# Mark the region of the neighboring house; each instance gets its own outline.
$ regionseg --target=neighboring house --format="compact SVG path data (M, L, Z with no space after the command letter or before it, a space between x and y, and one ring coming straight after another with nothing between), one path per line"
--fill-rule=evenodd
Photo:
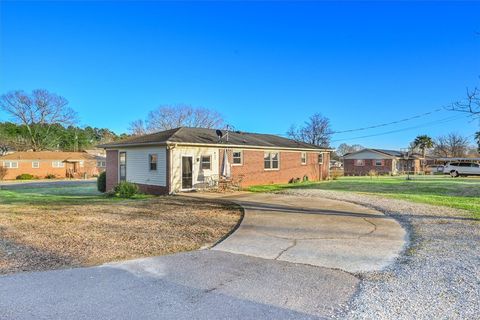
M373 170L379 174L385 174L394 175L407 172L414 173L418 173L422 170L421 156L417 154L409 154L407 160L405 157L405 152L392 150L376 149L362 149L362 150L346 154L343 156L344 162L344 175L368 175L371 170Z
M227 180L235 180L242 187L259 184L286 183L294 179L322 180L328 177L329 171L330 149L320 147L272 135L238 132L220 132L210 129L183 127L102 145L107 150L107 190L111 190L121 181L129 181L138 185L145 193L164 194L192 190L209 183Z
M101 172L105 170L107 160L103 157L94 156L84 152L69 152L43 151L37 152L30 151L26 152L16 152L0 157L0 165L7 169L7 173L4 180L14 179L21 174L30 174L39 178L44 178L53 174L56 178L79 178L96 176Z

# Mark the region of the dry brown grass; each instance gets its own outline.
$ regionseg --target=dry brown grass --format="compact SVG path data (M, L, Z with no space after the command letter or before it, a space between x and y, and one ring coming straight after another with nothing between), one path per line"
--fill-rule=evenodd
M21 271L42 270L78 266L88 266L118 260L166 254L197 249L202 246L215 243L230 232L237 224L241 216L240 208L229 203L212 200L195 199L177 196L166 196L140 200L111 201L107 199L99 202L71 203L58 203L38 205L14 204L0 204L0 274Z

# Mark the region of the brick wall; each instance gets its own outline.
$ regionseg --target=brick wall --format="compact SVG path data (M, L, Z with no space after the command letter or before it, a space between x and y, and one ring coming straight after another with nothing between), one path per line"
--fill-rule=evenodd
M67 177L67 169L73 169L73 163L64 163L64 167L58 168L52 166L53 160L0 160L0 166L3 166L3 161L12 161L18 163L18 168L8 168L6 176L3 178L6 180L14 180L18 176L22 174L30 174L38 178L42 179L49 175L55 175L56 178L62 179ZM84 160L84 167L80 167L78 163L76 164L77 172L74 177L83 177L83 173L85 173L90 177L97 175L99 171L96 165L96 161L92 161ZM32 168L32 162L39 162L39 168Z
M368 175L370 170L374 170L380 174L391 174L392 168L392 159L382 159L382 166L376 166L375 163L376 160L372 159L364 159L364 166L355 166L355 159L344 159L344 175Z
M106 153L106 190L109 191L113 190L113 189L118 183L118 150L107 150Z
M243 165L232 165L232 178L237 179L241 179L241 185L244 187L253 185L279 183L287 183L292 179L298 178L302 179L305 175L312 181L328 178L328 166L330 158L328 153L324 153L323 165L319 165L318 160L319 152L307 152L307 163L304 165L301 164L301 152L284 151L280 151L280 157L279 170L264 170L264 150L247 150L243 149ZM222 166L224 154L224 149L219 150L220 160L220 174ZM232 150L228 150L228 155L230 163L232 164Z

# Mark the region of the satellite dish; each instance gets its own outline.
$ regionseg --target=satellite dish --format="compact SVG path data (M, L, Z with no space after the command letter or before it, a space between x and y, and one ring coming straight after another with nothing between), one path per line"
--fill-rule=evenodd
M223 136L223 134L221 130L217 129L216 131L217 137L218 135L219 141Z

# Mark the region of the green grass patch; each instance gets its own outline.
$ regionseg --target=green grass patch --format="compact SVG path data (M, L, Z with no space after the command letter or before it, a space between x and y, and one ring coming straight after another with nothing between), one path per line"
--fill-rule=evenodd
M27 187L23 188L13 188L0 190L0 204L54 204L58 203L67 204L85 204L94 202L115 201L119 201L124 200L114 197L108 197L104 194L97 191L95 182L87 185L83 184L82 185L62 186L63 187L48 186L32 188ZM132 197L131 199L144 199L152 197L148 195L139 194Z
M407 180L403 177L343 177L337 180L320 182L310 182L294 184L285 184L254 186L248 188L249 191L256 192L274 192L294 188L306 188L352 192L371 194L417 202L463 209L471 212L474 218L480 219L480 178L457 178L455 179L442 176L433 177L431 176L416 176L411 180Z

